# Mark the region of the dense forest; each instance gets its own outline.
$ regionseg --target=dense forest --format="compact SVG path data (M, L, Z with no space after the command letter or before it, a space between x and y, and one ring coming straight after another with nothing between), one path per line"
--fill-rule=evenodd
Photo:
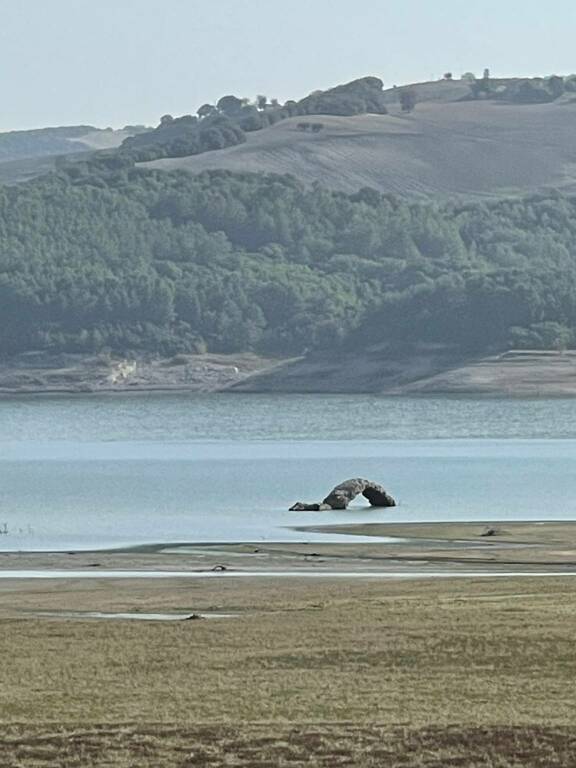
M429 204L401 200L366 188L351 196L301 184L287 176L236 174L215 171L198 175L139 170L119 156L100 163L79 164L19 187L0 187L0 350L5 354L34 349L98 352L140 350L163 354L209 350L225 352L248 350L280 355L379 342L402 343L417 341L452 343L469 352L508 347L564 347L574 344L576 325L576 198L552 194L489 203Z

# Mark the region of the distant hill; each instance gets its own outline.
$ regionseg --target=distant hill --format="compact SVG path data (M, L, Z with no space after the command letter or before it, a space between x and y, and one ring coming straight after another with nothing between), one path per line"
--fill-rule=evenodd
M120 146L125 139L147 129L140 126L128 126L122 130L100 129L87 125L55 127L0 133L0 182L22 181L42 174L53 169L55 164L55 158L100 150L114 149Z
M576 190L576 146L574 140L576 105L573 94L567 94L552 103L521 104L489 99L469 100L470 88L464 82L448 82L413 85L417 100L415 110L403 114L398 103L398 89L387 91L388 115L365 114L345 117L323 115L316 118L323 128L316 132L300 130L301 117L290 118L266 129L249 134L245 143L197 156L157 160L144 165L163 170L183 169L195 174L211 168L238 171L289 173L307 183L319 182L333 189L350 192L366 187L402 195L446 196L465 195L498 196L535 191L547 187Z
M503 197L555 188L571 192L576 189L576 156L572 129L576 116L576 76L539 78L491 78L488 73L481 78L446 79L385 89L379 77L365 77L282 104L263 95L251 100L228 94L211 104L203 104L194 115L163 116L155 130L133 125L118 131L97 129L86 125L13 132L0 134L0 183L21 182L54 170L58 158L85 159L95 152L107 163L113 155L122 162L162 170L182 170L195 174L208 170L290 174L307 184L318 182L335 190L353 193L364 187L404 196L437 197Z
M315 377L335 381L346 359L362 381L342 380L342 386L379 392L383 368L419 349L441 350L418 360L423 377L461 360L475 360L507 350L576 350L576 164L574 83L568 78L494 80L486 78L425 83L384 90L379 78L365 78L282 105L263 96L251 103L230 94L179 119L165 114L157 128L117 144L121 135L84 126L6 138L0 169L22 179L55 166L56 172L13 188L0 185L0 357L27 352L177 356L208 353L304 357L305 362L282 372L304 388ZM434 386L453 386L436 378Z

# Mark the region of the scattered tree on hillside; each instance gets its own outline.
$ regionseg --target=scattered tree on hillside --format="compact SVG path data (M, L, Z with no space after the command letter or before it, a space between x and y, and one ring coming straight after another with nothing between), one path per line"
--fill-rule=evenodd
M417 101L416 94L414 90L409 88L405 88L400 90L399 96L402 112L409 113L413 111L416 105Z
M298 114L298 105L296 101L292 100L288 100L283 106L283 110L289 118Z
M449 81L453 79L453 73L451 72L446 72L445 74L444 72L443 78L444 80L448 80Z
M467 73L462 74L461 79L462 81L470 83L476 81L476 77L474 73L470 72L465 72Z
M317 115L324 114L348 116L367 113L380 114L386 114L385 97L383 91L383 82L377 77L365 77L325 91L317 91L312 93L304 99L297 103L297 113L303 115Z
M317 122L315 123L303 122L299 122L296 126L297 130L304 132L310 130L314 133L320 133L324 128L324 123Z
M257 107L252 105L245 105L237 115L233 115L230 117L235 117L240 127L243 131L250 132L260 130L264 125L264 117L263 113L259 111Z
M565 91L565 87L564 78L556 75L551 75L546 81L546 86L549 91L554 99L556 99L563 95Z
M217 110L215 106L208 104L203 104L197 111L197 115L202 119L209 117L215 114Z
M506 100L521 104L535 104L551 102L554 98L550 91L544 85L542 81L534 80L523 80L513 83L510 87L505 90L503 96Z
M492 91L490 79L486 75L481 79L475 79L469 82L469 86L471 90L472 95L476 100L482 96L486 97L490 95ZM489 70L485 70L485 74L486 72Z
M234 117L239 115L244 105L243 100L233 95L227 95L219 99L216 106L217 110L229 117Z

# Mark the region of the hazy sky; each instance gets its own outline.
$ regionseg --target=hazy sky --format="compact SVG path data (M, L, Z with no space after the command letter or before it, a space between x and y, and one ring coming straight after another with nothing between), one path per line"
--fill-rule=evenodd
M576 5L572 0L556 0L548 6L534 0L235 0L0 0L0 130L84 123L117 127L129 123L156 124L160 115L194 113L199 105L228 93L251 97L259 93L284 100L368 74L380 76L388 85L439 77L448 69L458 75L469 70L480 73L486 65L496 75L570 73L576 71L575 19Z

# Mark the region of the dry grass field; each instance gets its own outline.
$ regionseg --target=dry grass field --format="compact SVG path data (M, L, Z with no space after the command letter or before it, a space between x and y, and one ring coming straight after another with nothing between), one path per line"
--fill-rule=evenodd
M572 766L576 739L574 688L576 669L576 609L573 580L567 578L535 579L350 582L290 580L124 581L17 582L2 592L2 612L18 604L56 608L186 612L213 610L233 614L232 618L175 622L22 618L0 618L0 723L0 766L35 768L138 767L246 766L374 766L503 768Z
M183 169L195 173L210 169L237 171L289 173L307 183L318 181L334 189L355 193L363 185L401 195L486 196L522 193L549 186L574 190L576 183L572 127L576 113L576 103L565 101L539 105L516 105L485 101L471 102L429 100L420 103L412 114L403 115L392 105L388 116L364 115L353 117L317 116L325 128L318 134L297 131L297 125L304 118L292 118L265 130L249 134L245 144L192 157L157 160L143 165L166 170Z

